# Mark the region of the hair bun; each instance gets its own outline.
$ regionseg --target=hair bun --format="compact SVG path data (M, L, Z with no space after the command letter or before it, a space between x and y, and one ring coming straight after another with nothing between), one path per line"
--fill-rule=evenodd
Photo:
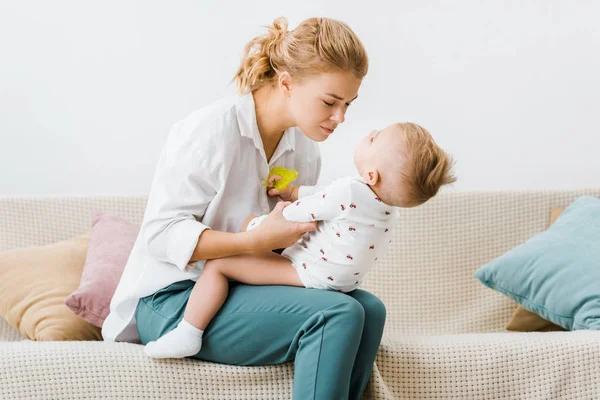
M284 17L279 17L274 20L272 25L267 27L269 31L270 39L271 43L279 43L285 36L288 31L288 20Z

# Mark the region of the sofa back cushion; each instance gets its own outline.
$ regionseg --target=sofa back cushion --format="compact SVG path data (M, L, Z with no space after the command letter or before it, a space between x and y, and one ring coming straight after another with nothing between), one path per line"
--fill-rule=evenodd
M395 228L388 253L365 279L363 287L379 296L387 306L386 334L450 334L457 333L503 331L516 306L513 301L486 288L471 275L479 268L547 227L549 210L554 206L565 207L582 194L600 195L599 189L562 190L443 192L425 204L417 208L401 210L401 220ZM8 248L46 244L70 238L81 232L89 231L90 215L93 210L102 210L139 224L144 213L145 197L40 197L36 198L0 198L0 251Z

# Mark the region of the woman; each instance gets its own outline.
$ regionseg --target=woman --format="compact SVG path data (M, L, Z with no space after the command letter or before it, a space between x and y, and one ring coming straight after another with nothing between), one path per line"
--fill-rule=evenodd
M217 102L190 115L173 126L159 160L140 232L111 303L111 311L103 326L103 339L147 343L172 330L181 320L194 283L207 260L249 252L274 250L291 246L306 232L316 229L316 223L299 224L286 221L281 214L286 204L269 195L264 183L272 166L282 166L299 170L298 185L317 184L321 163L317 142L325 141L344 120L347 107L355 99L368 67L368 58L360 41L348 26L338 21L324 18L308 18L292 31L287 31L287 20L278 18L266 34L249 41L235 78L241 95ZM385 309L380 300L368 292L357 290L348 294L283 286L255 286L232 284L228 299L204 333L202 350L193 357L202 360L237 365L263 365L295 360L294 399L359 399L367 384L383 332ZM251 215L260 215L271 212L260 227L250 232L239 232L244 220Z

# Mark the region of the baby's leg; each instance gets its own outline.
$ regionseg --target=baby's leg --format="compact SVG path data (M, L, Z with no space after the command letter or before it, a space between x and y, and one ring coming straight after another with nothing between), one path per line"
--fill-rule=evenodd
M240 255L217 259L208 261L189 298L184 318L193 325L204 330L208 324L221 307L227 297L229 281L230 279L239 282L252 285L274 285L303 286L293 266L287 258L271 252Z
M179 358L195 355L200 351L203 331L226 300L230 279L252 285L276 285L303 286L294 268L288 259L270 252L240 255L207 261L204 270L195 284L187 304L183 319L176 328L156 341L147 344L145 350L146 354L154 358Z

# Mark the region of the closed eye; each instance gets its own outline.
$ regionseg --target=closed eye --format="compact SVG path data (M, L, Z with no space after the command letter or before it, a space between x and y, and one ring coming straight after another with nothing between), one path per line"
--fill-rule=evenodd
M333 93L325 93L325 95L326 95L341 101L342 99L343 101L343 97L340 96ZM351 101L350 103L345 103L345 104L348 108L354 100L358 97L358 93ZM325 104L330 104L325 102ZM331 105L333 105L332 103Z

